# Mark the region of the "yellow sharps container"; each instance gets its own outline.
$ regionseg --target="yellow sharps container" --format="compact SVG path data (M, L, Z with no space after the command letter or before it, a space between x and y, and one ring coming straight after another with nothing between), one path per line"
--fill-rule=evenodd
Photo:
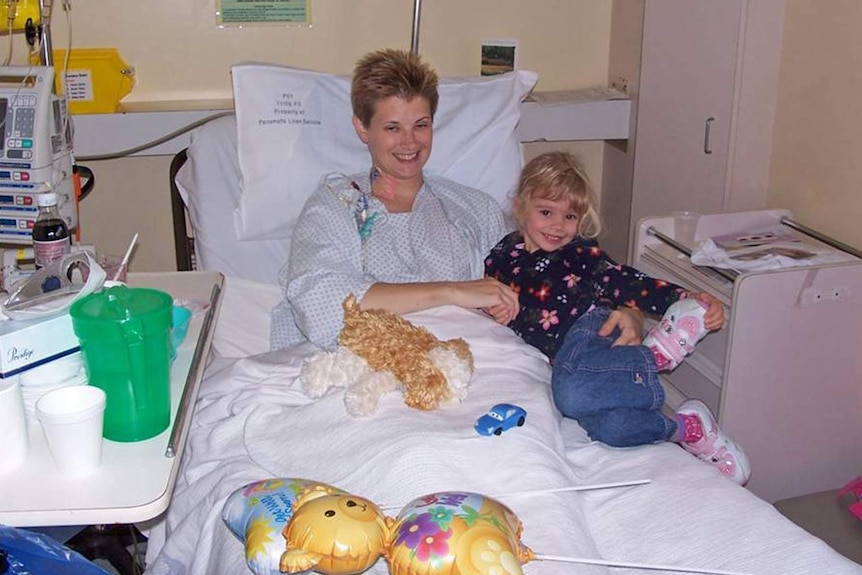
M115 48L75 48L70 51L68 61L66 61L66 50L53 50L56 92L65 94L71 114L101 114L117 112L120 100L130 92L134 84L134 68L124 62ZM65 89L61 88L64 76L66 80Z

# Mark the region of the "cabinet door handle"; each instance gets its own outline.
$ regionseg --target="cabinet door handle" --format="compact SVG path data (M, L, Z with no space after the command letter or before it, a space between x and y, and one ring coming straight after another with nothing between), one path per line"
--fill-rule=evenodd
M712 154L711 143L711 129L712 125L715 120L715 117L711 117L706 120L705 126L704 141L704 154Z

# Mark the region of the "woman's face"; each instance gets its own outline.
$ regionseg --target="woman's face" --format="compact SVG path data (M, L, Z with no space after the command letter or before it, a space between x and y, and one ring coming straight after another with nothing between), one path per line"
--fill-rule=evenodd
M526 201L522 217L523 221L521 228L524 236L526 249L531 253L541 249L547 252L552 252L563 247L574 239L578 231L579 218L577 213L572 209L570 201L566 199L555 201L534 196Z
M398 182L413 185L422 183L422 169L430 156L433 136L432 119L429 102L424 98L419 96L406 100L395 96L391 96L377 103L375 112L368 126L364 126L355 116L353 120L354 126L361 140L368 145L373 164L385 175L393 178Z

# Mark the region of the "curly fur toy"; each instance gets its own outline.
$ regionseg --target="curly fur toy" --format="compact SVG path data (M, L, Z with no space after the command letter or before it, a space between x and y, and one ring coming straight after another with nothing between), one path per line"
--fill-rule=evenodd
M406 405L421 410L434 410L441 402L451 399L464 400L474 368L472 354L467 343L461 338L441 341L425 328L416 326L395 314L379 310L361 310L353 293L343 301L344 325L339 336L339 344L337 350L318 352L303 364L300 377L305 393L311 397L320 397L333 388L346 388L344 400L348 412L353 415L372 415L376 410L379 398L385 393L401 388Z

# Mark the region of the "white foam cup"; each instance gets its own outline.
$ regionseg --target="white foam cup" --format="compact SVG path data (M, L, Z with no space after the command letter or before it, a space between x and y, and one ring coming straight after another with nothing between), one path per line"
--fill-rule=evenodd
M27 428L22 394L20 385L17 379L11 380L0 380L0 473L5 473L16 469L26 461L28 450L28 441Z
M674 225L674 239L689 248L693 245L697 229L700 214L695 212L687 211L679 211L673 213Z
M53 390L40 397L36 404L37 415L45 434L52 456L59 471L66 476L76 476L88 474L101 466L103 421L106 399L105 392L99 388L87 385L79 385Z

